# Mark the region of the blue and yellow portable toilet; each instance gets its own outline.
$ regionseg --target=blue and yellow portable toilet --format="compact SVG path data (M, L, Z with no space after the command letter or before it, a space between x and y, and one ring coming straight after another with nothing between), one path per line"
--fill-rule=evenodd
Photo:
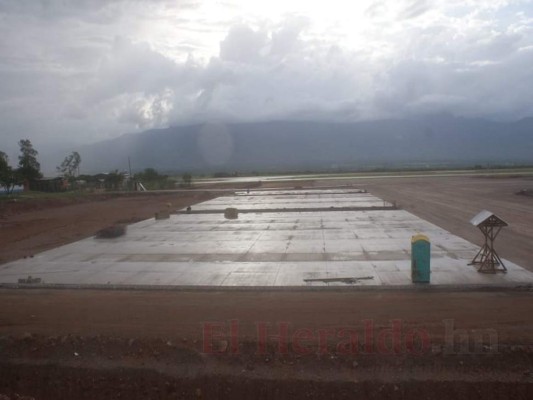
M412 236L411 243L411 275L413 283L430 283L430 242L427 236L420 234Z

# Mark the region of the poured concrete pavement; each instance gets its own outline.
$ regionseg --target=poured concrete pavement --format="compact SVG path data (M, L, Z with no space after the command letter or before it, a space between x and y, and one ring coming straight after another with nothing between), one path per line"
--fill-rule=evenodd
M209 214L175 214L166 220L147 220L129 226L126 236L114 239L96 239L92 237L21 260L0 266L0 283L12 284L29 275L40 278L46 284L103 285L158 285L220 287L347 286L412 286L410 274L410 239L414 234L423 233L431 239L431 285L518 285L533 284L533 273L504 260L508 273L484 274L467 265L477 252L479 247L403 210L332 211L331 207L342 207L383 205L383 201L367 193L335 191L279 192L254 192L222 197L198 205L193 208L220 212ZM271 209L277 211L240 214L237 220L224 219L223 209L236 206L241 209ZM359 278L370 278L351 284L340 282L305 282L305 279ZM282 212L289 203L291 208L317 208L312 212Z

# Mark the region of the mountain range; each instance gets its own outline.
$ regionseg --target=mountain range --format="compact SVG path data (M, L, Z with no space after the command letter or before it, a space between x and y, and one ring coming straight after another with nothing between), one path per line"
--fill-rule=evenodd
M82 157L82 168L84 172L105 172L116 169L128 170L128 158L134 171L150 167L165 172L211 172L224 171L261 172L343 170L381 166L393 167L412 165L460 165L522 163L533 163L533 117L511 122L497 122L480 119L460 118L444 115L413 119L378 120L348 123L293 121L281 121L242 123L213 123L171 127L124 135L114 139L83 146L79 150Z

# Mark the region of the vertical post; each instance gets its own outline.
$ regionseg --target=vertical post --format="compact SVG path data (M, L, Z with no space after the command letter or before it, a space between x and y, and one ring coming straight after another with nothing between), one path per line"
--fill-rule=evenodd
M132 190L135 190L135 183L133 181L131 166L130 158L128 155L128 162L129 172L129 176L130 182L132 182L133 183L132 188Z

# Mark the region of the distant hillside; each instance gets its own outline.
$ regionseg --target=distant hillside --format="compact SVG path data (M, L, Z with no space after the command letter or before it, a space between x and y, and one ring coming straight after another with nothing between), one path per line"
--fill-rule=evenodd
M414 120L388 120L347 123L277 121L273 122L217 124L182 126L125 135L112 140L97 143L80 148L83 161L83 169L88 172L96 172L127 168L129 156L135 171L150 166L162 171L265 171L335 169L361 167L367 165L387 165L394 166L418 163L428 164L449 163L480 163L533 162L533 118L507 123L441 116Z

